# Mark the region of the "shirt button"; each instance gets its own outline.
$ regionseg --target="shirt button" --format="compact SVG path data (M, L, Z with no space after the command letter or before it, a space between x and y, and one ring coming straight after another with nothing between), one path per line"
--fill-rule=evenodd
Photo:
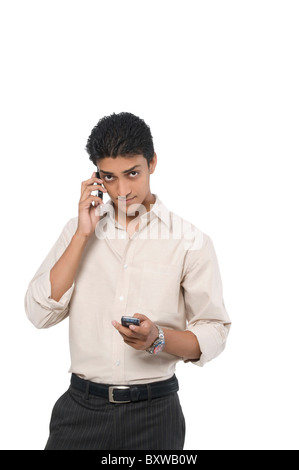
M119 299L121 301L125 300L124 299L124 296L120 296Z
M127 269L128 267L128 265L126 263L124 266L124 269Z

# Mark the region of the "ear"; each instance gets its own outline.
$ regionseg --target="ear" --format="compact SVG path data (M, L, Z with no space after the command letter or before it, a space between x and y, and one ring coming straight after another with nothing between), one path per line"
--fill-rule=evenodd
M157 155L155 152L152 160L150 163L149 170L150 174L154 173L157 162Z

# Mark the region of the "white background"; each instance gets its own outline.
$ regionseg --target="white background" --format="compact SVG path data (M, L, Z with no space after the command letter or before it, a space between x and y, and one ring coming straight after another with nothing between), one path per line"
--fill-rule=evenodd
M48 427L53 404L69 385L68 320L49 330L36 330L26 317L23 302L28 283L59 235L66 221L76 216L81 181L90 177L94 168L84 149L90 131L100 118L113 112L129 111L141 117L150 125L159 163L151 179L151 188L171 210L192 222L212 238L217 254L223 281L225 303L233 324L225 353L203 368L180 363L176 371L180 382L180 397L187 423L186 449L298 449L298 333L299 329L298 308L298 180L299 68L298 64L299 34L298 1L252 0L248 1L152 0L148 1L54 0L2 0L0 4L1 83L1 186L1 396L1 449L43 449L48 435Z

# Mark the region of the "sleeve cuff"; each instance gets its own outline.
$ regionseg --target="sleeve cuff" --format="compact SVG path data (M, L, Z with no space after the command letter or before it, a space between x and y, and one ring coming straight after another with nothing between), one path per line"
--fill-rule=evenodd
M75 285L74 281L72 285L63 295L58 302L51 298L51 288L50 275L50 271L47 271L40 276L37 281L37 286L35 298L38 303L53 310L57 311L64 310L68 304L71 298Z
M223 324L216 324L212 323L203 323L190 326L187 330L192 332L197 338L200 347L201 353L200 360L196 361L184 359L185 362L191 362L196 365L202 367L208 362L216 357L224 350L228 331Z

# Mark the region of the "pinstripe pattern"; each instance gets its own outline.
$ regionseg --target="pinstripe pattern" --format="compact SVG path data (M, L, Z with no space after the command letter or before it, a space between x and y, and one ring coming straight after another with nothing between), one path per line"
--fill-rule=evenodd
M55 404L52 413L50 425L50 435L45 450L167 450L178 450L183 449L185 436L185 421L177 393L172 393L166 397L126 404L111 404L105 399L91 395L87 396L71 387L58 400Z

